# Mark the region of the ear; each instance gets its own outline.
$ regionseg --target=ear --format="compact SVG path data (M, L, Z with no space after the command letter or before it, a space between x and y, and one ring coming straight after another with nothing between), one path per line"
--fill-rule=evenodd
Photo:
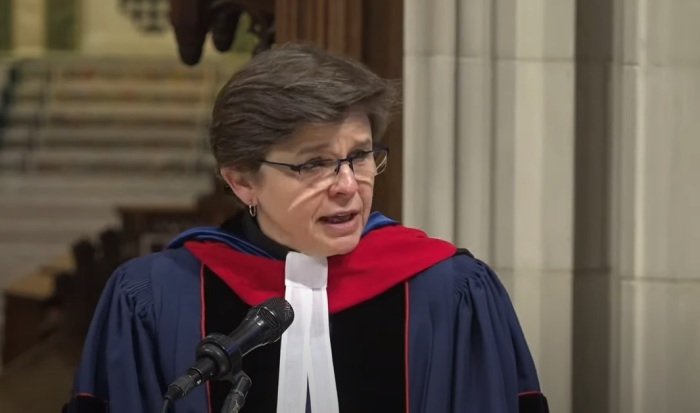
M247 205L257 205L257 197L252 177L247 173L241 172L229 167L224 167L220 169L220 174L238 198Z

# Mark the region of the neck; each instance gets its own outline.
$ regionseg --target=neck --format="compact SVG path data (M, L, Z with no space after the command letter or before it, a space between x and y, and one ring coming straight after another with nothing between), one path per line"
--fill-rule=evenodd
M264 250L275 258L278 259L285 259L288 252L293 251L292 249L276 241L264 233L260 227L256 219L245 212L242 218L242 226L243 234L251 243Z

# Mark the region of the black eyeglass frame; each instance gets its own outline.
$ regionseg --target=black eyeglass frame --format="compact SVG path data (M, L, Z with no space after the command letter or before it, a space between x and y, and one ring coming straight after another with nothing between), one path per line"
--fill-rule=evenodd
M356 152L344 158L332 159L319 159L305 162L301 164L293 164L263 160L259 161L263 164L285 167L296 173L301 174L301 172L304 168L319 162L327 162L332 161L336 162L335 172L337 175L343 163L348 163L350 168L354 173L353 161L363 156L371 154L375 154L382 151L386 152L387 160L390 151L388 146L384 145L376 145L373 149L364 151Z

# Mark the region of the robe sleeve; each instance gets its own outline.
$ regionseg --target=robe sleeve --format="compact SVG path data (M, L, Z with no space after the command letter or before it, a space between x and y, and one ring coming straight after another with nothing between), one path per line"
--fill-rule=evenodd
M541 392L536 368L516 314L508 294L493 270L481 261L466 257L459 257L457 265L465 267L456 273L454 296L456 307L455 338L458 345L454 352L454 383L455 407L454 412L479 411L525 413L544 413L548 411L546 400ZM484 406L474 406L474 395L482 395L475 399L484 401Z
M157 363L155 340L155 320L153 308L153 291L149 275L149 270L143 260L128 263L116 270L107 283L97 306L86 337L82 354L75 375L71 400L63 409L63 413L92 413L113 412L148 413L161 411L165 387Z
M410 285L409 389L411 412L436 411L458 413L548 413L547 401L541 392L535 365L509 296L493 270L484 263L467 255L459 255L438 264L417 277Z

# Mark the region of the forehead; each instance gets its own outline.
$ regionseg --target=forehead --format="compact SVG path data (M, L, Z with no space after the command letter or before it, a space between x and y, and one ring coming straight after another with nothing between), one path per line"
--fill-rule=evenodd
M297 130L292 137L279 145L278 149L299 153L302 152L311 152L319 150L334 148L342 149L352 146L371 143L372 138L370 122L365 114L353 114L338 123L313 124L305 125Z

